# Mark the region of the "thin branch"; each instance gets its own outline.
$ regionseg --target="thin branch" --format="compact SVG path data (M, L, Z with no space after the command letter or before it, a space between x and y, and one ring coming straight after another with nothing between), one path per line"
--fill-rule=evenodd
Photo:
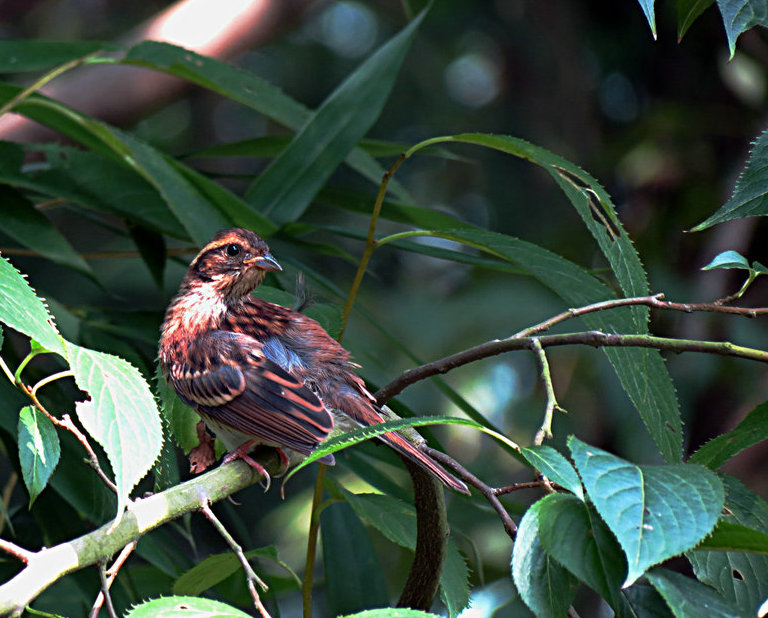
M5 539L0 539L0 550L13 556L27 565L35 555L35 552L27 550Z
M536 337L543 348L569 345L586 345L594 347L642 347L674 352L699 352L747 359L768 363L768 351L739 346L729 342L714 342L668 338L649 335L625 334L609 334L598 331L587 331L574 333L542 336ZM375 394L377 401L383 403L397 395L410 385L435 375L446 373L451 370L475 361L515 350L531 349L533 337L518 337L514 336L503 340L493 340L406 371Z
M227 543L238 558L246 575L247 586L251 594L255 607L263 618L271 618L268 612L264 606L256 589L256 583L265 591L268 589L267 585L260 579L253 569L244 553L242 548L235 540L226 528L213 512L210 506L210 501L204 498L200 509L217 531Z
M131 502L116 524L110 521L98 529L76 539L37 552L13 551L13 555L27 560L27 567L0 587L0 616L20 616L25 607L53 583L69 573L106 560L123 549L128 544L155 528L200 508L201 500L216 502L244 488L257 483L262 476L245 463L235 461L158 494ZM259 458L271 473L279 469L279 462L275 453L267 452ZM3 540L0 549L13 549L17 547Z
M456 473L459 478L475 488L482 494L497 513L508 536L514 541L517 533L517 527L509 514L499 500L494 489L486 484L470 472L450 456L437 450L423 445L422 450L431 457L437 461L449 467Z
M545 438L550 439L553 437L552 428L553 415L555 410L565 412L565 410L558 405L556 398L549 368L549 364L544 350L539 340L533 337L531 347L536 355L540 368L540 373L542 382L545 388L546 396L546 404L543 422L541 426L534 436L533 445L541 445Z
M11 472L2 493L3 517L0 521L0 534L1 534L7 521L11 533L15 536L15 532L11 520L9 512L11 498L15 487L18 481L18 474L15 472Z
M537 480L535 481L515 483L510 485L492 489L493 493L498 496L521 490L539 488L546 488L546 484L544 480ZM556 491L562 491L564 488L554 483L549 482L549 486Z
M89 618L96 618L104 602L105 598L109 599L108 592L116 577L121 567L136 547L136 541L130 541L123 549L115 560L112 566L105 573L105 578L102 582L102 589L96 599L89 615Z
M118 618L109 592L109 587L106 572L105 562L100 563L98 568L101 588L99 595L99 597L106 601L107 612L110 618ZM98 618L99 611L101 607L94 604L89 618Z
M324 485L323 481L327 466L321 463L318 467L313 494L313 499L311 507L305 563L305 571L302 583L303 618L311 618L312 612L312 594L314 575L314 568L320 524L320 516Z

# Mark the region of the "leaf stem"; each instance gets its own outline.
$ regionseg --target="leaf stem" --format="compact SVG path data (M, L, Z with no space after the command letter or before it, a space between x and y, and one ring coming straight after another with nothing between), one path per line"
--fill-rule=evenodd
M5 374L8 378L11 383L16 383L15 378L13 374L8 366L0 356L0 367Z
M14 383L18 385L21 383L21 374L26 367L28 363L38 355L45 351L41 349L32 349L27 355L21 362L18 367L14 375Z
M56 380L68 377L74 377L74 372L70 370L66 370L53 374L37 382L31 390L31 393L36 396L37 391L41 388L50 383Z

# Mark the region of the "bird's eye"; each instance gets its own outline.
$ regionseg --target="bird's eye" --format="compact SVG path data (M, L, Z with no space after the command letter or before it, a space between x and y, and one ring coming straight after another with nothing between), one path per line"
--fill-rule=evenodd
M240 246L236 244L231 244L226 247L226 254L231 257L234 257L240 254L241 250Z

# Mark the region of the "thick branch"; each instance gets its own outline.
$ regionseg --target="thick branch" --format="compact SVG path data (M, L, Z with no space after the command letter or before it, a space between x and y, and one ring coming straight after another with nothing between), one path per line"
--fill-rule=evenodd
M205 501L216 502L259 481L261 476L244 462L237 461L221 466L210 472L160 493L131 503L117 524L110 522L92 532L71 541L29 554L26 567L13 578L0 587L0 615L19 616L26 606L51 584L67 574L90 565L106 561L130 543L149 531L182 515L199 509ZM269 462L261 462L271 470L277 471L280 464L275 453L264 453Z
M768 351L735 345L729 342L715 342L679 339L633 334L609 334L598 331L583 332L555 335L536 336L542 348L578 344L596 347L642 347L675 352L700 352L748 359L768 363ZM397 395L410 385L435 375L446 373L451 370L481 359L516 350L531 349L533 337L512 337L507 339L490 341L407 371L377 392L375 396L380 404L389 400Z

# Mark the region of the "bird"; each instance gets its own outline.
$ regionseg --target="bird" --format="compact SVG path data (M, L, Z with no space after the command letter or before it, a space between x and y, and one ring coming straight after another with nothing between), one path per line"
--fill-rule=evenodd
M163 375L183 403L193 408L229 451L223 462L242 458L259 471L269 485L268 472L247 454L253 447L263 445L276 448L286 469L293 455L309 456L328 436L335 427L345 430L382 423L386 417L356 371L349 352L316 321L300 312L258 298L250 293L262 282L268 272L283 270L264 240L255 233L242 227L220 230L193 259L164 317L159 344L159 360ZM467 486L395 430L379 436L379 440L427 470L449 488L469 495ZM203 469L215 459L209 454L199 457ZM327 455L319 461L334 464L333 455ZM198 436L207 433L198 427Z

